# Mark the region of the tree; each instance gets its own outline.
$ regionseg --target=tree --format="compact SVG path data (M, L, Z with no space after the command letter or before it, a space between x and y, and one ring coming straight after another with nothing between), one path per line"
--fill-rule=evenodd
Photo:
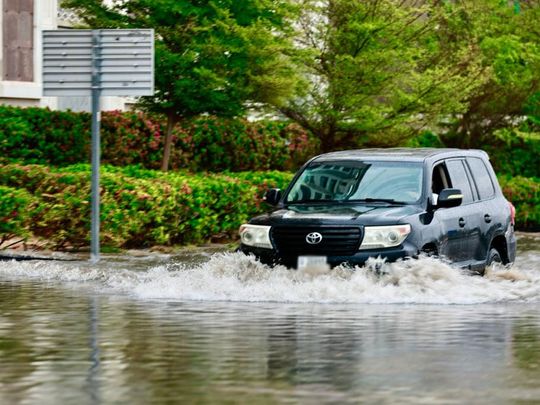
M481 51L474 42L468 42L469 32L454 25L454 20L460 16L461 8L454 9L445 1L366 0L362 1L338 0L300 0L303 12L297 25L303 72L310 80L306 96L297 98L280 109L282 113L310 130L320 138L323 151L359 146L384 146L400 144L429 126L434 126L443 117L453 116L466 111L468 98L485 82L479 56Z
M447 124L442 136L443 141L450 146L466 148L481 148L487 145L501 143L498 135L511 133L516 136L521 131L529 132L537 128L534 122L540 108L540 0L504 2L493 0L479 0L465 5L465 1L449 7L455 9L460 7L461 15L459 30L473 32L477 47L481 52L479 56L483 67L484 79L481 86L467 98L467 107L462 114L454 116ZM513 143L512 139L504 139L505 143ZM528 116L528 122L523 121Z
M131 0L116 2L108 6L100 0L64 0L63 6L74 10L88 26L95 28L154 28L156 32L156 70L155 81L156 91L154 97L143 97L140 101L140 107L147 111L161 113L167 115L167 131L162 169L167 171L172 141L173 129L179 120L205 114L212 114L220 116L235 116L243 114L249 102L280 105L295 91L299 82L288 52L290 48L288 18L293 9L285 3L271 0L221 0L217 1L205 0L180 1L176 0Z

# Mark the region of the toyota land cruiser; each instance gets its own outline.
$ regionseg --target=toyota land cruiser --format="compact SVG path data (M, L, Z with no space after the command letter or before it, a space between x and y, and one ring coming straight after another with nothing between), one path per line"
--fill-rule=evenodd
M515 260L516 242L514 231L515 209L503 195L486 153L480 150L430 149L404 149L367 149L328 153L313 158L300 169L285 192L275 189L268 190L264 198L267 203L276 207L272 211L254 218L240 228L240 251L254 255L262 262L270 265L281 264L294 268L323 263L334 266L344 263L351 265L363 265L369 257L381 257L389 261L405 258L415 258L422 253L441 256L461 267L480 272L493 262L511 263Z

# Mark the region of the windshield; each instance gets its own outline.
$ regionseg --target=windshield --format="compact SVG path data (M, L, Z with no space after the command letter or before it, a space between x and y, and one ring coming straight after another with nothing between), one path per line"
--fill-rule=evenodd
M287 203L321 202L328 201L381 201L401 203L412 203L418 201L422 193L422 164L410 162L386 162L380 161L376 162L358 161L335 161L333 162L313 162L305 169L295 182L286 199Z

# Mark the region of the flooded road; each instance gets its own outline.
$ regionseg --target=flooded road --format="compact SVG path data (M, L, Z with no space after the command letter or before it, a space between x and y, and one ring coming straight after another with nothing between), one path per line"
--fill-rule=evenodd
M381 275L367 269L293 272L280 268L270 269L242 255L196 251L180 256L161 255L109 257L95 269L86 262L0 262L0 404L203 403L397 403L401 404L540 403L540 235L520 236L518 258L513 270L496 269L485 277L471 277L432 259L385 265Z

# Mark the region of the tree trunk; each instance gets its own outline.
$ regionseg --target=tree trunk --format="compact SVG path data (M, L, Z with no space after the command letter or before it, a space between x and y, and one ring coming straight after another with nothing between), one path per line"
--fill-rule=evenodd
M173 130L177 122L177 117L173 114L169 114L167 117L167 125L165 143L164 148L164 152L161 169L162 171L167 172L169 167L169 163L172 146L172 136Z
M325 126L321 126L318 136L320 140L321 144L321 153L326 153L333 152L339 150L347 149L350 144L348 138L343 138L344 134L342 133L338 133L337 126L335 122L327 122Z
M322 153L326 153L331 152L335 150L335 140L333 134L329 134L327 130L322 130L321 133L317 134L320 140L320 152Z

